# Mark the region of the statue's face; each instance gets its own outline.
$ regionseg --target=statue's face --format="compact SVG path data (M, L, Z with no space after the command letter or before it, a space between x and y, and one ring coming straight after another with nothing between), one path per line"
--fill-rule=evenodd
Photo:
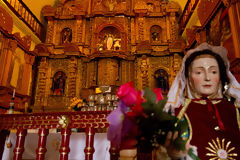
M195 59L190 66L189 73L190 86L194 94L195 98L199 98L203 95L211 96L212 97L216 97L219 88L220 80L220 73L218 64L216 60L216 59L209 55L202 55L204 56L200 56Z

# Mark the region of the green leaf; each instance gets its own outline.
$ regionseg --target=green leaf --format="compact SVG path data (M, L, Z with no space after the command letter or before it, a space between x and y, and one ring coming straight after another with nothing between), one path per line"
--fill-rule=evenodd
M142 107L145 113L149 114L153 112L154 110L153 109L153 105L147 102L145 102L141 104Z
M200 158L196 155L193 153L193 149L191 147L188 151L188 155L194 160L200 160Z
M163 111L163 109L167 101L167 99L163 99L159 101L158 102L156 106L158 107L156 108L162 111Z
M144 91L144 97L146 98L147 102L152 103L152 104L156 103L157 98L155 93L151 90L149 88L145 88Z
M159 113L159 120L162 121L172 121L176 122L177 120L177 118L176 117L171 115L172 114L169 114L166 112L163 111Z

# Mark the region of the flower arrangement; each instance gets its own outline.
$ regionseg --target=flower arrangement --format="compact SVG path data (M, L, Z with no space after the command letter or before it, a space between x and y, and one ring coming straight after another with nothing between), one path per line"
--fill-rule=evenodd
M72 109L76 111L82 110L81 109L81 108L83 105L83 100L76 97L75 97L71 99L70 109Z
M118 108L111 112L107 119L110 123L108 130L108 139L116 146L121 146L121 149L126 149L133 148L137 146L143 146L148 149L152 150L164 144L168 131L178 131L180 136L174 141L174 145L177 149L181 150L185 150L185 145L187 141L187 137L185 133L188 127L188 123L184 120L180 120L176 117L164 111L163 109L166 102L161 93L161 89L158 88L153 90L153 91L147 88L142 91L138 91L134 89L132 82L127 83L122 85L118 90L117 95L119 98L118 104Z

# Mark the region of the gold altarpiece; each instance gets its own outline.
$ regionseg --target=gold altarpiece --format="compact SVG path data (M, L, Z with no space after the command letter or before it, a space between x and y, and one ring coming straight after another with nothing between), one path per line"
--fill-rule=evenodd
M66 110L70 103L70 99L77 97L84 99L88 99L88 95L94 93L96 87L103 86L111 86L111 92L115 93L120 85L129 81L132 81L137 89L141 89L145 87L155 88L156 87L163 87L165 93L166 93L180 67L185 43L179 38L177 21L180 9L177 3L155 0L94 0L70 1L67 0L63 1L59 1L55 7L45 5L42 9L42 15L47 19L47 30L45 43L39 44L36 46L34 51L39 58L35 96L34 111L57 111Z

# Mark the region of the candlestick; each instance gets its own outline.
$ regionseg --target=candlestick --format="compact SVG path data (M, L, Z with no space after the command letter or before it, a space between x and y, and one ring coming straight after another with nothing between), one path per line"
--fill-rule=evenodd
M15 96L15 88L14 88L12 97L14 98Z

